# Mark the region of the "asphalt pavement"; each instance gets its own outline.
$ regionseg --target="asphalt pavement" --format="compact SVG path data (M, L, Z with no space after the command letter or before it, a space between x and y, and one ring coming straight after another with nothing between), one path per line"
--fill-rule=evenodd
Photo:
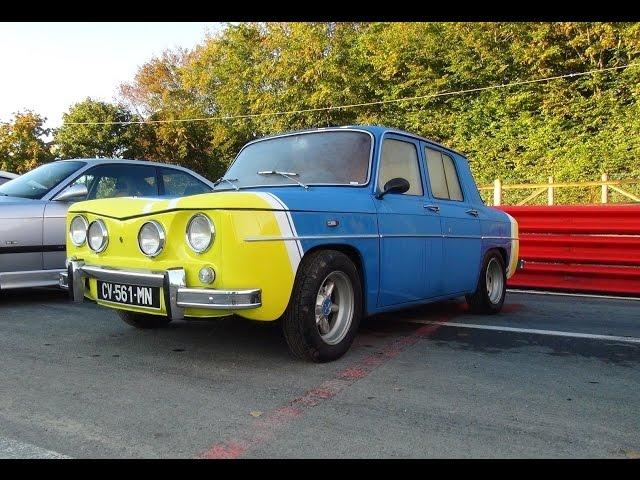
M311 364L292 359L277 324L254 323L237 317L172 322L167 328L150 331L137 330L123 323L113 311L88 303L74 305L57 289L41 289L0 293L0 458L177 458L335 457L344 458L459 458L640 457L640 301L531 294L508 292L504 312L491 317L468 314L463 301L452 301L370 318L362 325L355 343L345 357L330 364Z

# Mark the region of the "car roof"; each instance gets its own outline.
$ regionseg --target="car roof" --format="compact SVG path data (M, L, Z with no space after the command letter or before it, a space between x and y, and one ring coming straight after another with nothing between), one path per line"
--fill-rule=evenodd
M465 155L453 149L431 139L406 131L390 127L378 125L347 125L343 126L336 126L313 128L290 131L258 138L254 139L246 144L260 141L261 140L299 133L306 133L319 132L329 130L362 130L370 133L376 137L380 137L385 133L394 133L409 136L429 143L467 159Z
M186 167L171 163L157 162L141 160L123 159L110 157L108 158L75 158L59 160L55 162L63 162L80 161L84 162L90 166L105 164L111 164L115 163L120 164L136 165L159 166L180 170L196 176L198 178L213 186L213 182L207 178Z
M119 163L134 164L159 166L167 166L181 169L185 169L185 167L173 164L168 163L139 160L126 159L110 157L108 158L74 158L59 160L55 160L58 162L82 161L92 165L96 165L108 163Z
M359 128L364 129L373 133L377 133L381 135L384 133L393 133L410 136L434 145L438 147L453 153L466 159L466 156L462 153L452 148L442 144L432 139L415 134L411 132L391 127L381 126L376 126L368 125L366 126L350 126L345 128Z

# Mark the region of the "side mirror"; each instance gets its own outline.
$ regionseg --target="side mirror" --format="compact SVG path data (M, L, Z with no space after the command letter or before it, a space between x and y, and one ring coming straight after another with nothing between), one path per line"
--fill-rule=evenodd
M410 189L410 184L407 180L403 178L398 177L390 180L383 186L383 191L378 193L376 196L377 199L382 199L386 194L391 193L396 193L401 194L406 192Z
M77 184L69 187L62 191L55 199L57 201L67 202L72 201L77 201L84 200L88 194L88 190L85 184Z

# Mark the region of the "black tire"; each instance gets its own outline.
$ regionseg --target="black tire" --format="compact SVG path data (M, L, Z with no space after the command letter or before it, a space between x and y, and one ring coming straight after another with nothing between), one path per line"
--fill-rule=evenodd
M144 314L122 310L118 310L117 313L124 322L134 327L141 329L147 329L160 328L165 326L172 320L168 316Z
M504 260L498 251L492 250L485 255L479 277L476 291L471 295L465 297L472 313L481 314L495 314L501 311L504 303L506 291L506 272ZM502 279L502 290L499 299L492 301L489 295L487 285L487 270L492 261L495 261L500 270Z
M321 250L304 257L299 267L289 304L281 320L284 336L292 354L299 359L316 362L326 362L335 360L343 356L350 347L357 332L362 314L362 289L360 277L357 268L345 254L334 250ZM351 321L343 338L337 343L332 345L323 340L316 322L315 312L317 295L325 280L331 274L336 273L351 282L353 294L353 307Z

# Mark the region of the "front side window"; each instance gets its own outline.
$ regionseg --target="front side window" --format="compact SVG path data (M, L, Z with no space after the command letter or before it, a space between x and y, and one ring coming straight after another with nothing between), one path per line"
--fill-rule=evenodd
M87 172L84 181L88 182L87 186L89 193L86 199L95 199L132 196L140 197L149 196L157 196L158 192L155 167L141 165L125 164L119 165L115 164L113 165L103 165L95 167Z
M229 181L238 188L267 185L295 185L293 178L307 185L321 184L362 186L367 183L372 141L369 134L350 130L339 131L309 132L278 137L259 141L249 145L244 148L224 176L228 181L219 183L215 190L224 190L233 189ZM285 172L290 178L274 172Z
M166 168L160 168L160 173L164 188L164 195L169 196L185 196L206 193L211 191L210 187L188 173L178 170Z
M429 148L425 148L425 155L427 163L427 169L432 193L435 198L459 201L463 201L463 196L460 184L454 162L450 156Z
M84 166L86 162L76 161L59 161L46 164L28 172L15 179L0 186L0 195L10 196L33 199L42 199L46 194L57 186L64 180Z
M413 143L392 139L385 139L383 143L378 178L378 190L383 191L385 183L394 178L404 178L409 182L410 186L409 190L403 195L415 195L419 196L423 195L423 189L419 167L418 152L416 147Z

